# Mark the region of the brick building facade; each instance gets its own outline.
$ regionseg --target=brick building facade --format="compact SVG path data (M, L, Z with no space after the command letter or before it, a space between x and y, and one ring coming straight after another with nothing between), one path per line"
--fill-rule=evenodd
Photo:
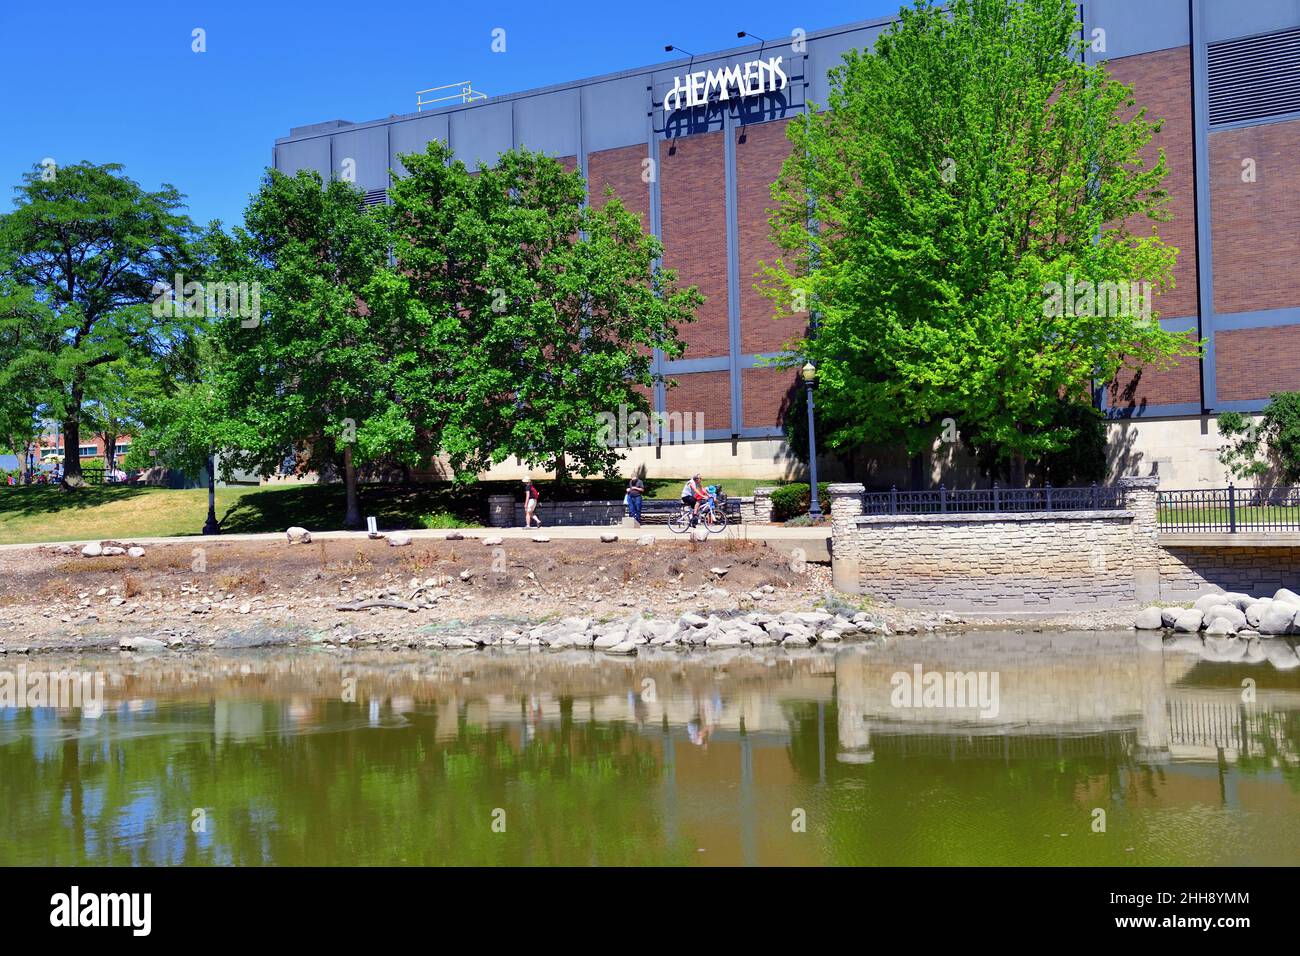
M706 296L695 323L685 329L686 355L675 361L656 358L655 370L678 385L654 389L655 410L705 415L700 447L633 448L628 459L655 474L680 475L692 464L719 476L783 477L799 470L782 437L796 376L763 364L803 331L801 319L774 320L772 306L754 287L758 264L775 253L768 237L769 190L790 148L785 129L811 103L827 102L830 71L848 48L868 48L891 21L883 18L536 90L361 123L337 120L294 129L274 145L273 166L288 173L311 168L328 177L346 167L372 196L382 198L402 153L421 150L430 139L442 139L471 167L515 146L543 150L582 170L594 202L610 187L663 241L665 263ZM1084 0L1080 6L1090 59L1105 60L1112 74L1135 89L1137 104L1165 123L1150 151L1166 154L1172 220L1158 227L1163 239L1180 250L1173 284L1154 302L1162 325L1207 342L1205 355L1164 371L1123 372L1113 383L1098 383L1098 401L1111 420L1113 474L1149 474L1156 466L1165 483L1222 483L1215 419L1220 411L1259 412L1273 391L1300 390L1300 9L1290 0L1143 0ZM682 79L698 72L744 71L777 58L784 83L758 69L757 92L684 107ZM870 482L916 481L903 459L882 455ZM965 481L950 456L934 455L927 480Z

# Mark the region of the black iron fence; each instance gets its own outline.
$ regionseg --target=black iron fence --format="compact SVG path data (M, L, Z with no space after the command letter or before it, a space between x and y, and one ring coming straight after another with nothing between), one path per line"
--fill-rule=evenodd
M1158 527L1161 532L1228 532L1300 531L1300 487L1239 487L1231 484L1226 488L1160 491L1158 497Z
M864 495L864 515L941 514L1112 510L1124 508L1124 489L1107 486L1068 487L1000 488L995 484L992 488L980 489L948 490L942 485L935 491L900 491L894 488L887 492L877 492Z

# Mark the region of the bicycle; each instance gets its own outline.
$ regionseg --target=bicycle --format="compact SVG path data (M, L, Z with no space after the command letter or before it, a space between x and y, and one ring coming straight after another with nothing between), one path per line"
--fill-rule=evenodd
M701 502L699 512L699 520L709 533L719 533L727 527L727 517L725 511L717 507L714 500L710 498ZM680 534L685 532L691 527L693 512L692 508L683 504L678 514L669 521L668 528L674 533Z

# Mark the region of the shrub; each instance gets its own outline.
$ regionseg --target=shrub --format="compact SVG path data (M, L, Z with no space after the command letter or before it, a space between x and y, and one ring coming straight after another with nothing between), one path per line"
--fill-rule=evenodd
M420 526L426 529L449 529L471 527L469 523L451 514L443 512L435 512L421 515L419 519Z
M807 513L811 503L811 491L808 483L793 483L779 486L772 491L771 496L773 521L785 521L798 515ZM818 482L819 501L823 503L827 501L828 482Z

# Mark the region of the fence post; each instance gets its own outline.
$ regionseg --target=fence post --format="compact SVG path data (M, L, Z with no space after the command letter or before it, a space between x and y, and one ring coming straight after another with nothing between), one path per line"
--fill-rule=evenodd
M1229 519L1230 533L1235 533L1237 529L1236 515L1235 486L1231 481L1228 487L1229 515Z
M1097 484L1095 481L1091 483L1090 490L1090 510L1097 510Z
M1046 510L1050 512L1052 509L1052 488L1050 482L1045 482L1045 504Z
M897 515L897 490L896 485L892 485L890 492L890 515Z
M997 513L1000 509L1000 492L998 484L995 480L992 485L993 497L993 511Z
M945 485L941 482L940 489L940 502L941 506L940 513L947 514L947 498Z

